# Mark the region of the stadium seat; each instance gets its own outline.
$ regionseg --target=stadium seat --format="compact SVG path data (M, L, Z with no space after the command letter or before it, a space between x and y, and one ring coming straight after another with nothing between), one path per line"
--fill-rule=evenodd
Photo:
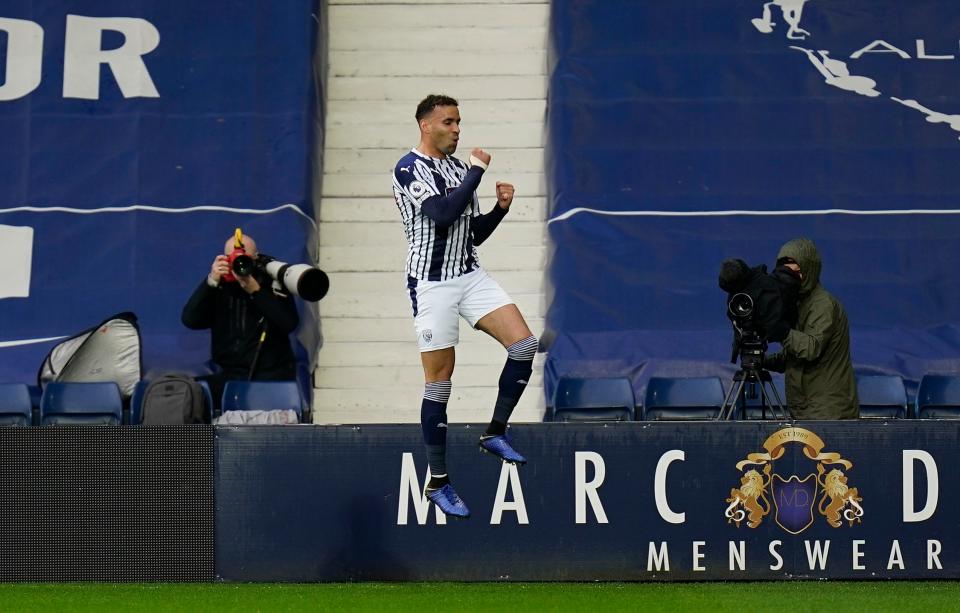
M199 380L198 382L204 394L205 410L205 415L209 416L213 416L214 407L211 389L207 381Z
M41 425L119 425L122 419L122 401L119 388L115 382L50 382L44 389L41 400Z
M222 412L252 410L280 410L291 409L296 412L298 419L302 419L304 402L297 381L228 381L225 386L222 398Z
M915 404L915 416L922 419L960 419L960 376L946 375L925 375L920 381Z
M32 415L31 424L35 426L40 425L40 405L42 394L42 390L40 386L36 384L28 385L32 408Z
M142 421L142 412L143 396L149 382L145 380L139 380L136 385L130 400L129 408L124 411L122 423L130 425L139 425Z
M32 408L29 388L26 384L14 383L0 384L0 426L30 426L32 422Z
M553 400L553 421L563 422L574 421L633 421L635 413L635 398L630 380L624 377L608 378L584 378L563 376L558 381Z
M879 375L877 376L861 376L857 378L857 391L860 407L860 418L908 418L908 407L905 386L902 378L898 375Z
M642 409L643 419L655 421L692 420L704 420L715 419L718 415L724 399L724 391L719 377L668 378L652 377L647 384L644 404Z

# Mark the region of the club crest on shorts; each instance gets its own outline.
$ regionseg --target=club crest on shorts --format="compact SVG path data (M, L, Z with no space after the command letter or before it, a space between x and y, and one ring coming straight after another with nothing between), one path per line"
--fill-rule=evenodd
M731 489L725 514L728 523L735 523L738 528L744 520L749 528L757 528L772 510L776 524L791 534L800 534L815 522L814 510L823 516L831 527L840 528L846 520L850 526L861 521L864 511L858 489L847 486L847 477L841 469L850 470L854 464L835 452L824 452L825 443L816 434L806 429L792 427L779 430L768 437L763 444L766 453L750 453L735 466L741 472L740 487ZM801 445L803 456L814 462L816 471L805 474L777 474L774 463L785 456L788 443ZM784 468L796 466L794 462L784 461Z
M428 344L432 342L433 337L432 330L426 329L421 332L421 336L424 342L424 343Z

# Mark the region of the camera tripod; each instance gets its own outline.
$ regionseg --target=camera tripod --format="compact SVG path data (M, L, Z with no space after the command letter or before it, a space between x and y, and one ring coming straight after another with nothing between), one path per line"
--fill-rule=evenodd
M732 420L738 407L742 409L742 416L746 412L746 398L756 398L758 384L761 401L761 410L765 413L768 408L772 416L778 419L787 419L787 414L778 392L772 381L770 373L762 368L742 368L734 374L731 385L727 393L720 411L716 420Z
M765 415L768 408L775 419L787 419L787 414L778 392L773 384L770 373L762 368L767 346L766 341L753 330L744 330L735 326L734 349L730 362L735 363L739 354L741 368L735 373L717 418L718 421L732 420L737 407L741 408L741 415L745 418L747 398L756 398L758 383L761 401L761 409Z

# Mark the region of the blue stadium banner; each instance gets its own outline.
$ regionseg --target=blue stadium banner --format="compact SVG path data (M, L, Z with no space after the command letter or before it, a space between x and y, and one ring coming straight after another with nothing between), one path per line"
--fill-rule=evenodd
M0 220L0 381L31 381L53 341L96 324L115 312L134 311L142 327L145 367L192 369L208 358L207 335L185 330L179 322L180 309L237 226L256 238L262 251L286 261L306 261L308 239L314 227L310 187L315 102L312 64L317 32L316 0L233 2L226 1L6 0L0 7Z
M952 469L960 423L911 421L868 424L831 422L539 424L512 428L512 437L530 462L519 468L478 453L476 442L483 427L450 425L448 467L454 485L473 513L469 520L446 520L422 495L427 469L418 425L218 428L215 452L216 566L219 579L237 581L452 580L483 581L754 580L800 578L867 579L960 579L960 534L956 521L960 475Z
M550 234L555 246L549 272L555 292L546 323L555 337L546 367L547 397L561 375L629 375L640 393L650 375L685 376L727 374L731 332L717 278L721 260L735 257L771 267L781 244L800 235L814 239L822 254L824 286L844 303L851 325L852 355L858 374L901 374L913 388L925 372L960 372L960 281L954 262L960 252L960 212L956 169L960 163L960 5L946 0L845 0L748 0L714 1L559 0L552 3L549 135Z

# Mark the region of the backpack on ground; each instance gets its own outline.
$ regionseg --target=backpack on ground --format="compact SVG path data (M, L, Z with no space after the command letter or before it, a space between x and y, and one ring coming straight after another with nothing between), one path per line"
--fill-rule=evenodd
M175 425L204 423L204 395L200 384L187 374L167 373L148 383L144 392L141 412L143 425Z

